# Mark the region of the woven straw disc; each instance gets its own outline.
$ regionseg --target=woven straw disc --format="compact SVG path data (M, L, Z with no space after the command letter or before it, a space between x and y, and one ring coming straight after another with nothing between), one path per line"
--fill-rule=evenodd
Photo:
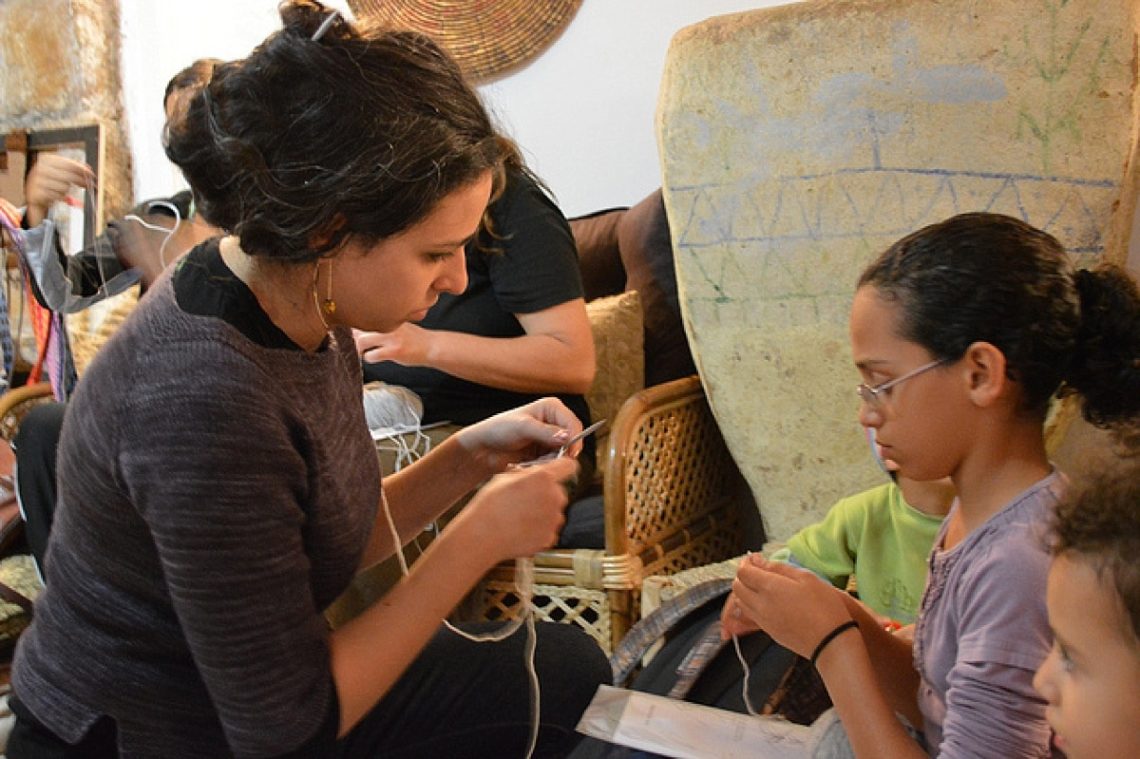
M349 6L357 17L394 27L415 30L432 37L454 56L469 77L475 81L487 79L530 60L555 39L577 11L582 0L349 0Z

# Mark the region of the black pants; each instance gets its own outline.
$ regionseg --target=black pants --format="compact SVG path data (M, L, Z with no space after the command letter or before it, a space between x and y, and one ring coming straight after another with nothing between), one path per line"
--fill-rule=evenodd
M505 641L494 643L473 643L442 629L394 687L342 742L338 757L447 757L456 759L483 757L523 757L529 736L531 699L524 657L526 633L525 626ZM606 655L584 631L572 624L538 623L535 661L540 689L540 729L534 757L562 757L569 753L581 737L574 728L599 685L611 681L612 674ZM463 626L464 630L482 632L499 628L499 623Z
M25 524L25 536L32 554L42 574L45 566L45 555L56 502L56 456L66 405L61 403L48 403L35 406L24 416L12 445L16 460L15 474L17 493Z
M505 641L494 643L472 643L443 628L390 691L337 746L335 757L446 757L450 759L523 757L529 739L531 698L524 657L526 634L525 626ZM535 661L540 689L540 728L534 757L565 757L581 739L574 728L598 686L611 680L609 661L590 636L572 624L539 623ZM13 693L13 711L16 716L6 755L12 759L54 759L115 756L115 724L107 718L100 719L79 745L69 745L36 720ZM469 632L484 632L499 628L497 624L463 625Z

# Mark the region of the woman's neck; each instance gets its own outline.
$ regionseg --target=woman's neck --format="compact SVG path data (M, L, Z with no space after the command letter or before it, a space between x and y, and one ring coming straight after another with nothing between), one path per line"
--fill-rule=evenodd
M303 264L287 264L249 255L242 250L236 236L226 236L220 242L220 253L226 265L253 293L262 309L273 323L304 351L316 351L327 337L327 329L321 318L314 299L311 269Z

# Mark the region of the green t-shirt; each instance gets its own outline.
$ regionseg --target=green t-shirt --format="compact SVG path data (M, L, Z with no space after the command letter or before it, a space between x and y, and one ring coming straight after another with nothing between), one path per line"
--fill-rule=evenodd
M859 597L877 613L906 624L914 621L926 580L927 560L942 519L919 512L905 502L897 484L889 483L840 500L829 511L823 520L802 529L790 538L786 546L775 553L772 559L788 561L792 557L795 562L829 580L838 587L846 587L850 575L854 572Z

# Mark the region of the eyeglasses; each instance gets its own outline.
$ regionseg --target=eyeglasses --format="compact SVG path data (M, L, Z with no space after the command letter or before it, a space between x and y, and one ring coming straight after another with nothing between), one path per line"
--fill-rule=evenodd
M896 378L873 387L861 382L856 388L856 392L863 402L875 410L880 410L887 393L893 388L904 381L919 375L944 363L946 359L938 359L919 367Z

